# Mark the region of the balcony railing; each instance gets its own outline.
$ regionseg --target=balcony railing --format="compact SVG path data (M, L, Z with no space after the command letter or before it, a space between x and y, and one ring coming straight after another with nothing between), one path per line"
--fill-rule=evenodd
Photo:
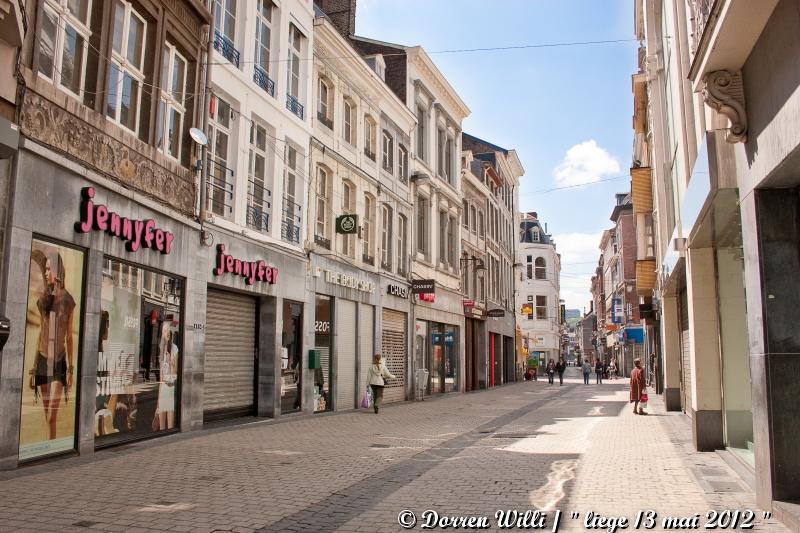
M231 218L233 214L233 204L234 188L233 181L234 171L213 158L209 158L207 190L207 207L214 214L227 218Z
M392 270L392 266L391 262L387 262L381 261L381 269L388 271L390 271Z
M223 35L217 30L215 30L214 47L219 53L238 68L240 65L240 53L234 46L233 42Z
M376 159L376 155L374 151L373 153L369 148L365 146L364 150L364 154L370 159L373 161L377 160Z
M269 215L271 208L271 191L258 184L255 184L251 179L249 186L247 212L247 225L251 228L263 233L269 233Z
M328 128L332 130L333 128L333 121L322 113L323 112L317 112L317 120Z
M286 241L292 243L299 243L300 237L300 228L302 220L302 206L284 196L283 203L283 216L281 226L281 238Z
M268 75L266 71L257 65L254 65L254 71L253 78L254 82L269 94L269 95L274 97L275 93L275 83Z
M332 249L331 248L331 240L319 235L315 235L314 240L315 244L319 246L328 250Z
M362 253L362 261L367 264L374 266L375 262L375 260L374 256L372 256L366 253Z
M301 119L305 118L304 117L304 107L297 98L287 93L286 107L289 110Z

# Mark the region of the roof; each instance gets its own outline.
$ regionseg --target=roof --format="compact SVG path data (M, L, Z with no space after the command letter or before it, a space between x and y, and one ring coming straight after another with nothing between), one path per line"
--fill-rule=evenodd
M507 155L509 151L506 149L462 131L462 149L471 151L475 154L494 152L500 151Z

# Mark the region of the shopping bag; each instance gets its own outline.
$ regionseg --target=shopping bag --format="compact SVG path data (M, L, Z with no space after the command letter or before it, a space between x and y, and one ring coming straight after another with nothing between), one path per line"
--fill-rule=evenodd
M648 394L646 393L642 393L640 397L639 408L643 409L647 407L648 399Z
M365 390L362 396L360 407L366 409L370 407L371 401L371 397L369 391L370 390Z

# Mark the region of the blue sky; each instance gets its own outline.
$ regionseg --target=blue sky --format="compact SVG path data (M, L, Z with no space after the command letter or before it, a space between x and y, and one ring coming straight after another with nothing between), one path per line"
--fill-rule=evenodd
M609 220L615 193L628 189L628 178L552 192L542 192L555 187L624 176L629 172L632 141L631 117L632 113L631 75L636 69L636 41L599 45L461 53L431 53L431 57L473 113L464 123L465 131L506 148L516 150L526 171L520 190L521 211L536 211L554 236L562 259L562 296L570 308L588 307L590 276L597 258L600 233L612 225ZM442 50L623 39L634 39L632 0L359 0L356 21L358 35L404 44L423 46L429 53Z

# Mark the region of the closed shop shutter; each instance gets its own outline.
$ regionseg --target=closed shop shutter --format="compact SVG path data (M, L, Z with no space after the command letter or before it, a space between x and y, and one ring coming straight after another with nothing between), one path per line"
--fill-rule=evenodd
M256 321L256 299L224 291L209 289L207 293L207 321L205 341L205 358L203 404L204 418L210 419L251 414L254 408L255 339Z
M685 289L680 293L680 317L681 339L681 386L683 390L682 400L683 402L683 408L686 413L691 414L692 391L691 384L692 371L691 364L691 344L689 332L688 305L687 293Z
M357 306L356 302L340 299L336 301L337 313L335 317L336 331L336 382L334 388L336 401L333 407L337 410L346 410L355 408L356 386L355 382L356 362L356 312Z
M389 381L384 391L384 402L387 403L405 400L406 368L406 361L407 357L406 348L407 329L406 324L406 313L385 309L382 313L383 325L381 347L387 368L397 379Z
M359 376L358 397L359 401L366 388L367 373L372 362L372 359L375 354L374 345L374 323L375 319L373 306L365 304L360 304L359 319L359 349L360 355Z

